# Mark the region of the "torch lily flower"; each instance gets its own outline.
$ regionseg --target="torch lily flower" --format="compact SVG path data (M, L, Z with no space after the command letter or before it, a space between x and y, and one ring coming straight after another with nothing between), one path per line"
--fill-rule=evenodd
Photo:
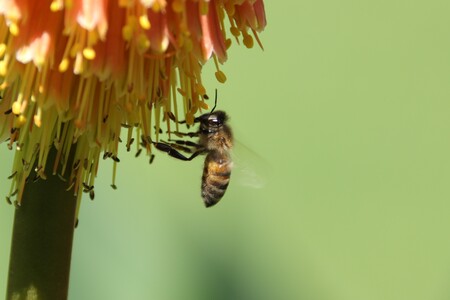
M224 83L227 77L218 67L227 60L227 51L233 40L251 49L256 41L262 47L257 33L264 29L266 22L263 1L259 0L77 0L0 0L0 142L6 142L10 149L15 149L15 156L11 175L12 183L8 202L15 196L15 203L20 206L25 183L29 180L45 179L47 158L52 145L57 149L57 158L50 170L68 180L68 187L80 198L81 192L93 190L100 157L112 159L115 165L119 162L119 147L122 130L126 131L126 148L134 147L139 154L143 149L150 156L153 151L151 141L157 141L162 123L170 130L170 119L185 120L192 125L195 115L208 108L207 93L201 78L202 65L212 58L217 70L215 75L219 82ZM36 178L29 178L33 165L37 174ZM74 153L73 164L68 165L69 153Z

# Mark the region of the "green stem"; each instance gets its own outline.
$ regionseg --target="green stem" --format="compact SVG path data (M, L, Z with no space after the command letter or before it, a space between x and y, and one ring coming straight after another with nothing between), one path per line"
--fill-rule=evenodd
M56 176L52 176L49 169L47 181L40 179L34 183L30 182L26 184L22 200L22 205L15 210L7 291L7 299L67 299L68 293L71 255L75 220L76 198L71 191L66 191L67 185ZM56 150L52 148L47 162L47 166L52 166L56 155ZM26 298L33 294L38 295L34 298ZM34 177L33 173L30 178Z

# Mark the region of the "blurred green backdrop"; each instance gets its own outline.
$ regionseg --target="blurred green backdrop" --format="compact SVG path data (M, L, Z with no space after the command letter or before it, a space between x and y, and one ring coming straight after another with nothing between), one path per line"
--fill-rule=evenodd
M371 299L450 299L450 1L353 1L338 1L282 1L266 1L268 28L261 36L266 51L233 46L228 62L223 68L228 77L226 85L215 83L212 66L204 70L208 90L219 89L219 106L230 114L236 135L240 142L257 153L270 172L267 185L262 189L251 189L240 186L234 176L225 198L217 207L205 210L199 195L202 159L187 164L159 154L151 167L143 156L137 159L123 148L118 170L117 191L110 189L111 163L103 162L96 185L96 200L83 200L73 254L70 299L326 299L334 300ZM14 209L3 201L0 205L0 296L5 294L10 238ZM11 155L3 144L0 151L0 195L7 195Z

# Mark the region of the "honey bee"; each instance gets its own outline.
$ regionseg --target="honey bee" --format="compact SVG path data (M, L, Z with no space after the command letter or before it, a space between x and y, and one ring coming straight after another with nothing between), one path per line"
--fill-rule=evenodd
M212 206L218 203L226 192L228 186L233 165L231 155L231 151L233 147L233 138L232 131L228 123L228 115L223 111L214 111L216 104L210 112L202 115L194 119L194 123L200 123L199 131L183 134L192 137L199 137L198 143L194 143L189 141L175 140L175 143L157 142L153 143L156 148L167 153L173 157L182 160L189 161L202 154L206 154L203 171L201 189L201 195L206 207ZM181 145L197 148L189 158L180 153L177 149L188 151L187 147Z
M233 165L230 152L233 146L233 138L231 128L227 123L228 117L224 111L217 111L214 113L205 114L199 117L200 126L199 135L199 144L203 147L206 154L202 178L202 183L201 194L206 207L214 205L220 201L224 194L228 186Z

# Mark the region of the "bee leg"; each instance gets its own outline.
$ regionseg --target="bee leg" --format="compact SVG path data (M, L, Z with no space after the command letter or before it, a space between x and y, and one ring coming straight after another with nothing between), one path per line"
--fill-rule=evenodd
M160 140L161 145L162 144L165 144L169 146L175 150L188 153L192 153L193 151L194 150L190 148L187 146L182 145L184 144L176 143L171 143L169 139L169 142L163 141L165 140Z
M154 144L155 148L161 151L165 152L169 155L175 158L185 161L189 161L193 159L200 154L201 154L205 151L202 149L198 150L195 152L189 157L187 157L182 154L173 147L171 145L163 143L157 142L152 143Z
M178 145L183 145L189 147L201 148L202 146L196 143L189 141L173 139L168 140L171 142L173 142Z
M169 132L175 134L176 136L181 137L186 136L191 138L196 137L200 136L199 135L199 132L187 132L187 133L176 131L172 131L174 132Z

